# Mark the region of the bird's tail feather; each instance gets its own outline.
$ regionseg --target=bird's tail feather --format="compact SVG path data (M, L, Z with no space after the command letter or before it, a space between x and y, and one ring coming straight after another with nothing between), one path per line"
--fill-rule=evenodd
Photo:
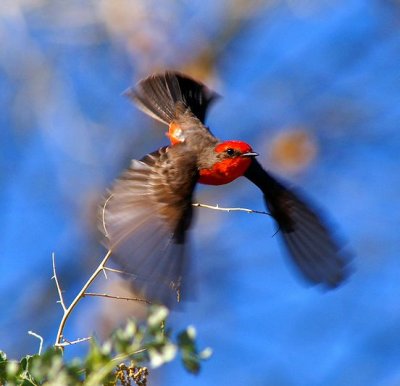
M186 76L176 72L166 72L162 74L154 74L139 82L135 88L128 89L125 94L134 101L141 110L152 117L168 125L175 119L178 105L182 105L190 110L203 124L210 103L219 95L209 89L204 85Z

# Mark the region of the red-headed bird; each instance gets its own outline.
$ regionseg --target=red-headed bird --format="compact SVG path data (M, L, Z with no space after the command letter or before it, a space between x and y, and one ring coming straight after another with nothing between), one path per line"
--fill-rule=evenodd
M307 201L263 169L256 159L257 155L249 144L237 140L222 141L216 138L204 123L208 107L218 95L202 84L180 73L168 72L154 75L139 82L137 87L126 92L139 108L152 117L168 125L171 145L163 147L139 160L132 160L130 167L115 183L105 204L102 208L102 228L106 236L113 259L120 269L130 274L134 288L149 300L170 305L172 300L186 295L187 284L185 274L189 264L186 254L187 232L191 224L193 208L193 192L197 183L216 185L226 184L243 175L263 192L267 208L277 224L287 250L302 274L309 282L331 288L338 286L347 277L349 257L331 235L323 220Z

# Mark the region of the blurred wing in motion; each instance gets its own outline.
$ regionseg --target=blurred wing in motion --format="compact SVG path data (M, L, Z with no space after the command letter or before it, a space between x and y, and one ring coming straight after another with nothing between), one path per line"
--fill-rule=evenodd
M103 228L109 247L112 251L112 260L118 267L129 275L134 289L149 300L170 305L174 299L186 296L185 273L188 264L185 252L185 243L192 216L192 195L197 179L196 157L186 149L184 145L178 145L171 148L165 147L144 157L141 161L133 160L130 167L115 183L103 208Z
M164 72L166 73L152 75L145 79L139 82L135 88L128 89L125 93L128 97L132 99L140 109L150 116L168 125L176 118L176 114L177 106L182 105L186 108L189 108L194 115L204 124L207 111L210 104L219 96L201 83L190 78L185 75L175 72Z
M349 276L349 268L350 256L344 252L325 224L320 215L297 194L279 182L263 169L257 161L254 159L245 176L263 191L267 207L279 226L279 230L289 254L307 280L316 284L322 284L329 288L337 287Z

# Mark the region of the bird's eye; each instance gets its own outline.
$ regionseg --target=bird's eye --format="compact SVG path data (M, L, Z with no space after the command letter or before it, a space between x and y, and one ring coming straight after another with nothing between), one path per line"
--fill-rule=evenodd
M234 149L230 148L226 149L226 154L230 156L233 156L235 153Z

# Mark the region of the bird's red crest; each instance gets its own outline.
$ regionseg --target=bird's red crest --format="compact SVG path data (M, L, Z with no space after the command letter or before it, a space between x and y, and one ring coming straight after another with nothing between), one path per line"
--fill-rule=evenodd
M216 146L215 150L218 154L219 153L223 152L230 148L240 151L240 153L244 153L251 152L253 151L250 145L245 142L236 140L229 140L231 141L227 141L223 142Z

